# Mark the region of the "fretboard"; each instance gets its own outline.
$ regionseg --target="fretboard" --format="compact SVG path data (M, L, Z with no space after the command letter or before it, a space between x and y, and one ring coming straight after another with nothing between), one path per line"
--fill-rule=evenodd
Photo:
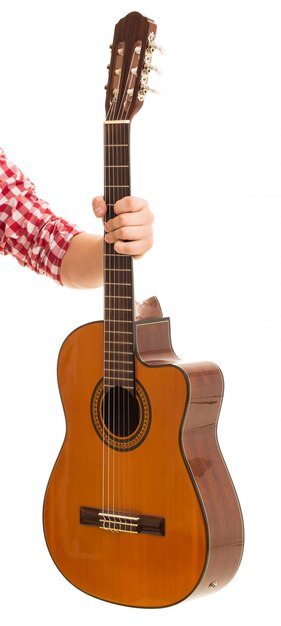
M122 255L115 252L113 245L105 242L104 247L104 386L105 390L111 387L119 386L127 389L134 394L135 385L134 364L134 334L133 329L134 309L133 286L133 264L131 256ZM105 122L104 129L104 195L107 206L106 221L115 216L114 205L116 201L130 194L130 153L129 149L130 129L130 123L123 122Z

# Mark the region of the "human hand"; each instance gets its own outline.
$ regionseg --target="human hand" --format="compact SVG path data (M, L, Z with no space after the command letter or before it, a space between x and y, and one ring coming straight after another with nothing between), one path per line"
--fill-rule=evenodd
M154 217L149 208L148 204L145 200L131 196L127 196L116 202L114 209L116 216L105 223L104 226L106 232L105 239L106 242L114 245L114 247L117 253L131 255L135 258L141 257L152 247L153 241L153 230L152 225ZM95 214L98 217L103 218L106 213L107 208L103 196L95 197L92 203Z

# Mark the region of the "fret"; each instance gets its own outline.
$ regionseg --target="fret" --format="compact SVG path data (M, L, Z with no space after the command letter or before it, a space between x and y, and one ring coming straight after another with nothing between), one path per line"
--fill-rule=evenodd
M131 330L118 330L118 335L132 335L133 333L133 331ZM113 330L109 328L105 328L104 332L107 333L112 333L116 334L116 330L115 329Z
M120 351L114 350L113 357L117 354L122 355L132 355L132 352L130 351Z
M108 285L109 285L113 287L116 285L121 286L131 286L131 283L121 283L123 282L114 283L114 284L110 282L106 282L103 284Z
M119 307L121 308L109 307L105 307L105 310L116 311L131 311L131 309L129 308L123 308Z
M118 184L120 185L104 185L105 188L129 188L129 185L124 185Z
M128 267L128 263L125 264L120 262L120 259L116 259L114 258L112 259L106 259L106 264L104 268L105 273L109 271L114 272L118 272L122 273L123 272L127 274L127 275L123 277L128 281L129 280L130 280L129 272L132 272L132 269ZM123 283L122 276L115 276L113 281L118 280ZM108 282L111 282L111 277L106 277L108 280Z
M106 321L107 322L112 322L116 324L116 323L127 324L132 324L132 321L130 320L111 319L107 318ZM116 328L114 328L114 331L116 331Z
M104 268L106 272L110 271L111 272L130 272L132 271L130 267L111 267L107 265L108 266ZM114 265L117 263L115 262L119 260L115 258L114 258ZM123 260L122 258L122 262L123 264Z
M112 339L105 339L105 342L103 343L116 343L119 347L120 343L125 344L129 346L133 345L131 341L117 341L114 339L110 340Z
M128 144L124 144L123 142L123 144L119 143L120 144L114 143L112 144L105 144L104 148L105 147L128 147Z
M131 272L131 269L119 268L114 268L109 267L105 268L105 271L118 272Z
M124 387L133 389L134 388L132 384L135 381L132 379L123 379L122 377L118 377L116 380L114 377L104 377L104 385L107 386L109 385L114 386L124 386Z
M118 368L111 368L113 367L107 368L105 367L104 371L107 372L107 371L112 372L110 371L114 372L112 371L119 372L124 372L126 373L130 371L128 369Z
M110 387L114 387L116 386L116 382L112 383L108 383L110 384L104 383L104 388ZM126 384L126 385L123 386L127 389L129 389L134 390L134 386L131 386Z
M132 365L132 361L121 360L118 359L115 363L113 360L113 363L117 365L120 363L121 363L121 365L125 364ZM111 365L112 361L111 359L106 359L105 357L104 362L105 363L110 363Z
M129 168L129 165L105 165L104 167L105 169L110 168L108 169L113 168Z
M108 380L115 379L119 381L122 380L126 382L134 382L134 378L132 374L130 376L130 372L126 371L125 374L117 375L119 374L115 375L108 373L104 373L104 379Z
M107 163L107 167L106 169L104 165L104 176L106 177L110 175L110 168L114 168L117 164L118 162L118 167L117 167L115 172L113 173L112 171L112 175L116 176L116 178L124 176L129 180L129 168L127 168L127 159L126 159L124 154L118 154L118 159L116 154L108 153ZM123 167L125 168L123 172L122 172L117 168L119 167ZM110 206L114 206L116 199L115 202L111 204L107 203Z
M132 300L132 296L110 296L106 294L105 294L104 298L112 298L114 300L121 300L119 299L126 300Z
M118 380L132 381L134 380L132 375L130 375L130 374L131 373L125 370L125 373L128 373L129 375L130 376L121 375L123 376L117 376ZM110 375L111 374L106 374L103 378L110 379L115 377Z
M109 257L114 257L121 260L125 259L129 259L131 258L130 255L122 255L122 256L118 253L114 251L113 251L109 253L105 253L104 256Z
M113 254L107 253L105 256L105 265L104 270L110 269L114 269L122 271L123 268L127 270L133 271L132 270L132 268L128 266L130 266L131 259L127 257L121 257L117 253ZM114 267L111 267L110 263L114 263Z
M131 268L125 267L121 265L117 266L116 261L118 262L118 258L117 260L109 260L109 264L104 267L104 271L107 272L118 272L122 273L123 272L125 273L124 278L127 282L130 278L129 272L132 272ZM123 284L122 276L120 276L116 275L114 278L110 276L111 277L106 277L109 283L110 281L111 283L111 279L115 281L119 281Z

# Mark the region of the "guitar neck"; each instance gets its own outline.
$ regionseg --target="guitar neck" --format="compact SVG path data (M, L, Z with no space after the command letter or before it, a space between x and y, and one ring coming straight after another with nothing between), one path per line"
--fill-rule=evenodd
M134 309L133 284L133 261L131 256L116 253L112 244L104 243L104 386L105 390L111 387L124 387L134 394L134 335L133 331ZM114 204L123 197L130 195L130 123L125 121L106 121L104 125L104 195L107 206L106 221L114 217Z

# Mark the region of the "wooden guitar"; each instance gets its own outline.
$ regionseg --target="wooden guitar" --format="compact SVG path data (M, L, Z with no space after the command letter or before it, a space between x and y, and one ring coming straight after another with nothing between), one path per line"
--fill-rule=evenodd
M153 297L135 310L134 303L132 257L117 254L111 245L104 243L104 320L83 325L68 336L61 349L58 361L58 381L67 423L65 439L48 484L44 504L44 531L49 551L60 572L77 588L100 599L135 607L164 607L203 593L212 593L230 581L239 566L243 548L243 523L238 499L217 442L217 423L223 395L223 379L220 369L212 363L185 364L176 357L171 344L169 318L163 318L157 299ZM108 220L114 215L114 202L130 193L130 122L142 105L152 64L156 27L155 23L135 12L129 14L116 25L112 49L106 100L106 118L104 127L105 179L105 198L108 208Z

